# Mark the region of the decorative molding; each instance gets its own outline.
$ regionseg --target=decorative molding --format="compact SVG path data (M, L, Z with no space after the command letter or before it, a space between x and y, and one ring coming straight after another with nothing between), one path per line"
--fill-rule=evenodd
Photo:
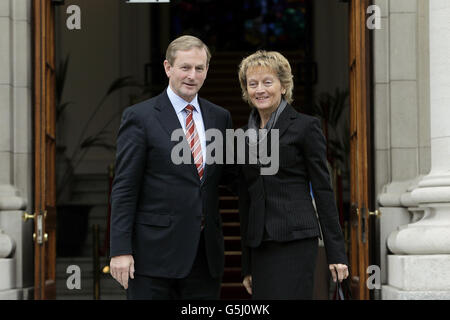
M411 197L412 191L417 188L417 187L424 176L421 175L411 180L401 181L395 181L388 184L384 186L382 192L378 196L378 202L380 206L385 207L417 207L418 203L416 200Z
M14 253L16 246L16 244L13 238L8 235L1 229L0 230L0 259L2 258L6 258L11 257Z
M27 206L27 200L21 197L20 193L17 189L10 185L0 185L0 211L4 211L21 210L25 209Z

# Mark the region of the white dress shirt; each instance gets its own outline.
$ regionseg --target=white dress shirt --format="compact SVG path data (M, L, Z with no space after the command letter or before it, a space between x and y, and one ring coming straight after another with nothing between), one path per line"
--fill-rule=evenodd
M198 101L198 93L190 103L186 101L174 93L169 84L167 89L167 93L170 101L176 113L185 134L186 134L186 123L187 113L185 109L188 104L192 105L194 108L193 114L193 118L198 135L200 140L202 151L203 163L203 167L205 166L206 158L206 143L205 130L202 116L200 107Z

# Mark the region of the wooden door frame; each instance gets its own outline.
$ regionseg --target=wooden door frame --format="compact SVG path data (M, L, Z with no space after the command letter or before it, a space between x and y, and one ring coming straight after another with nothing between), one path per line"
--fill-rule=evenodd
M34 56L33 77L34 145L34 217L35 233L33 237L35 244L34 255L35 259L34 286L34 296L36 300L56 298L56 231L55 154L56 136L55 127L56 123L55 114L55 38L54 6L51 0L32 0L32 9L33 58Z
M370 211L374 211L373 174L373 124L373 114L372 107L373 103L372 84L372 34L366 26L366 11L372 0L349 0L349 35L350 101L351 126L350 130L351 144L351 197L350 232L351 236L350 245L350 259L353 294L355 298L363 300L370 300L370 294L366 285L367 275L367 268L371 262L370 250L374 235L371 231Z

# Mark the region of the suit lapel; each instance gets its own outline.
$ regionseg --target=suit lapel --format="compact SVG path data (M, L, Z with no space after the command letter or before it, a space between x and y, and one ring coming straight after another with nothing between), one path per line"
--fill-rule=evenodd
M169 135L170 137L174 131L178 129L182 129L182 128L177 115L168 97L166 90L159 96L159 101L155 108L160 112L157 115L159 121Z
M173 132L178 129L182 129L180 122L176 113L168 97L166 90L159 96L159 102L155 108L160 112L156 115L159 121L171 138ZM190 167L192 172L196 176L198 180L198 174L196 166L195 166L193 157L190 151L191 163ZM183 138L184 149L191 150L185 138ZM170 141L172 148L180 142L174 141Z
M274 126L273 129L278 129L279 131L279 138L281 138L284 133L287 129L293 122L292 120L296 118L297 117L297 113L296 112L290 104L287 104L285 108L277 120L277 121Z

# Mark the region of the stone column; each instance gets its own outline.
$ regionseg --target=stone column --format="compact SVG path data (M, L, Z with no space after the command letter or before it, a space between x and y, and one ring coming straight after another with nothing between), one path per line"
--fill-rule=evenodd
M0 255L0 300L26 298L31 291L33 283L33 243L32 239L33 223L23 223L21 217L22 213L32 202L32 112L31 101L32 79L32 68L31 6L32 0L0 0L0 7L0 227L3 231L0 238L3 254ZM9 241L13 241L16 249L9 248Z
M429 14L430 66L431 172L419 181L418 185L411 193L410 204L417 204L418 208L424 211L423 217L413 223L400 227L389 236L388 247L395 255L388 256L388 286L383 287L383 297L389 299L450 299L450 127L448 123L450 115L450 0L430 0Z
M387 285L387 259L388 249L386 245L388 237L399 226L411 223L411 208L410 194L423 176L429 173L431 167L429 105L429 31L428 27L429 5L428 0L406 1L382 1L378 0L373 3L379 5L381 10L381 29L374 31L374 111L375 183L381 216L377 220L377 226L379 231L381 282ZM412 204L416 209L418 204Z

